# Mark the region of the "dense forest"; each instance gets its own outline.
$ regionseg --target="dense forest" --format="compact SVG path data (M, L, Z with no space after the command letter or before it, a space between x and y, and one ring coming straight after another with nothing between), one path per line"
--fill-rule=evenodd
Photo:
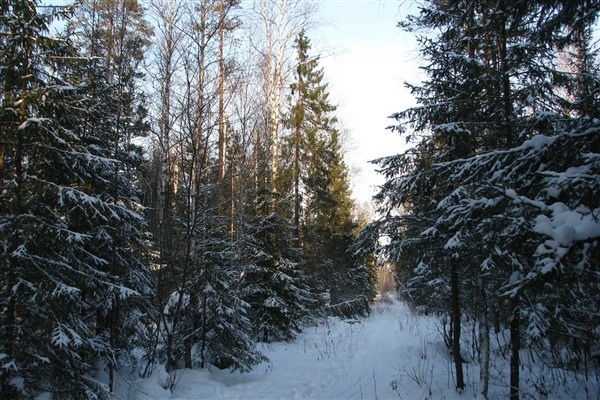
M417 35L425 79L420 84L408 85L418 105L392 115L396 123L390 128L404 135L411 146L409 151L375 160L386 181L375 198L380 216L365 229L358 239L366 253L376 251L395 266L403 296L418 312L439 315L441 330L453 358L455 387L461 392L465 387L463 372L468 359L480 364L480 397L487 398L491 381L490 344L492 337L500 358L510 359L510 399L519 399L523 359L547 366L552 373L545 381L557 383L563 370L574 371L584 380L596 367L600 352L600 85L597 26L600 5L599 1L515 1L459 0L423 2L418 13L401 22L399 27ZM548 395L542 383L536 390L540 399Z
M373 293L374 257L353 255L352 245L359 228L351 193L341 131L319 61L308 35L315 9L311 2L264 0L242 4L235 0L188 1L84 0L66 7L33 0L0 1L1 116L0 135L0 388L1 398L32 398L48 392L61 399L110 398L117 375L129 371L147 377L158 364L169 372L183 368L215 367L246 371L265 359L255 343L293 339L306 325L325 315L352 317L367 315ZM167 385L177 384L173 375Z
M0 355L0 398L102 399L115 397L117 382L123 376L147 377L161 367L167 372L166 388L173 390L179 381L175 370L212 367L246 372L267 359L256 344L294 340L306 327L329 315L352 319L369 315L377 263L392 264L401 297L417 312L436 317L452 363L453 383L459 394L465 389L464 364L476 362L480 370L478 397L487 399L495 360L508 360L510 399L520 399L524 361L546 365L555 374L547 380L560 381L560 371L570 371L585 379L599 368L600 350L600 87L597 28L600 0L425 0L398 27L417 36L425 80L408 86L418 105L393 115L392 130L405 136L409 150L373 161L386 180L374 200L378 213L369 224L351 199L349 170L344 161L344 132L310 36L318 3L304 0L81 0L70 5L34 0L0 0Z

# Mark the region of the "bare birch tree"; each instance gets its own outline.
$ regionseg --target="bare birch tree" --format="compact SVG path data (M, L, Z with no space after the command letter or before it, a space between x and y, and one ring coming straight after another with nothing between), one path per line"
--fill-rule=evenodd
M259 55L263 94L265 101L265 130L266 136L261 144L257 142L257 147L266 146L268 161L268 174L266 183L272 190L276 190L276 184L279 173L280 134L282 105L285 95L286 86L289 84L294 64L294 41L300 32L308 27L316 11L317 3L300 0L255 0L252 7L251 26L252 31L251 44Z

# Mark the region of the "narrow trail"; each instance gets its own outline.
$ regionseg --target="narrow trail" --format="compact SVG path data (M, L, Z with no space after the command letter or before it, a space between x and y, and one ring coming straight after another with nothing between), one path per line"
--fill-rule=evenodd
M353 352L349 353L349 360L343 364L344 368L342 378L331 387L324 388L321 398L328 399L374 399L381 398L389 393L390 384L393 380L398 366L396 359L400 357L398 339L399 328L398 315L392 310L392 306L378 305L374 310L374 314L366 321L356 328L358 339Z
M271 361L255 367L253 371L245 374L218 370L181 370L176 372L177 385L172 393L166 389L167 373L158 369L151 377L134 382L122 394L121 398L135 400L200 400L204 399L269 400L283 399L346 400L422 400L427 399L466 400L475 399L478 382L478 366L474 363L464 364L467 390L460 394L454 389L453 364L439 335L437 321L434 317L414 315L401 301L376 304L370 317L357 321L344 321L334 318L327 319L315 327L309 327L293 343L277 343L260 345L260 349ZM504 360L496 360L495 375L498 383L490 386L490 399L507 398L506 373L508 366ZM589 399L588 393L581 388L581 377L577 377L566 390L564 397L559 390L552 399L568 398ZM523 389L534 395L527 383L544 376L531 374L523 376ZM593 379L589 387L597 394Z
M349 400L419 399L426 398L425 385L418 383L418 379L426 380L434 371L429 359L434 354L427 354L429 348L434 347L437 334L431 319L414 316L403 303L396 301L376 303L370 317L357 321L345 321L335 318L329 318L317 326L308 328L292 343L261 344L259 348L271 361L258 365L252 372L243 374L215 369L207 370L182 370L173 394L166 391L147 395L140 392L132 398L140 400L159 399L180 400L199 399L298 399ZM144 385L148 387L153 383L146 381ZM425 343L423 334L429 338Z

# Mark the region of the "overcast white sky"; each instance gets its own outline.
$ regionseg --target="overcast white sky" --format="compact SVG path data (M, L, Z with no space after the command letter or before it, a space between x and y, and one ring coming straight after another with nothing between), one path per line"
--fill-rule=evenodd
M413 37L395 26L409 8L416 13L414 2L403 0L322 0L320 14L324 23L314 34L313 44L317 51L323 52L321 63L330 86L332 101L338 104L338 117L350 132L351 139L347 160L352 170L353 191L357 202L369 201L376 192L375 187L384 181L375 171L376 166L367 162L376 158L399 153L405 148L404 139L384 128L395 122L387 117L414 104L409 92L403 85L403 81L418 82L419 78L416 45Z

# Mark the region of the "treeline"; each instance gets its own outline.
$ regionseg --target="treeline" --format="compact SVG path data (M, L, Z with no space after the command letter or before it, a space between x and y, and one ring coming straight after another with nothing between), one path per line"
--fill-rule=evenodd
M163 364L172 379L166 384L174 388L176 369L213 366L247 371L266 358L256 350L256 341L292 340L308 322L323 315L364 316L373 293L373 262L370 255L356 256L351 248L358 228L343 153L343 137L319 62L307 35L314 13L313 3L300 0L241 2L233 0L188 1L84 0L72 6L53 6L33 0L0 1L0 114L0 393L2 398L33 398L45 392L62 399L108 398L128 372L145 376Z
M597 39L593 34L600 7L599 1L509 1L464 0L424 2L417 15L410 16L399 26L417 35L427 77L420 85L408 85L419 105L393 115L397 123L392 129L405 135L412 147L405 153L376 160L386 181L376 198L381 216L359 236L363 250L377 251L396 266L404 297L419 311L439 315L445 340L454 360L454 380L457 390L465 390L464 360L475 359L481 368L479 396L487 399L489 385L503 386L511 399L529 396L542 399L551 394L561 397L559 388L574 378L574 389L593 388L600 346L600 202L600 81ZM504 359L511 368L506 380L498 376L491 361ZM527 365L535 365L539 374L529 371L525 386L521 373ZM575 372L567 380L561 371Z

